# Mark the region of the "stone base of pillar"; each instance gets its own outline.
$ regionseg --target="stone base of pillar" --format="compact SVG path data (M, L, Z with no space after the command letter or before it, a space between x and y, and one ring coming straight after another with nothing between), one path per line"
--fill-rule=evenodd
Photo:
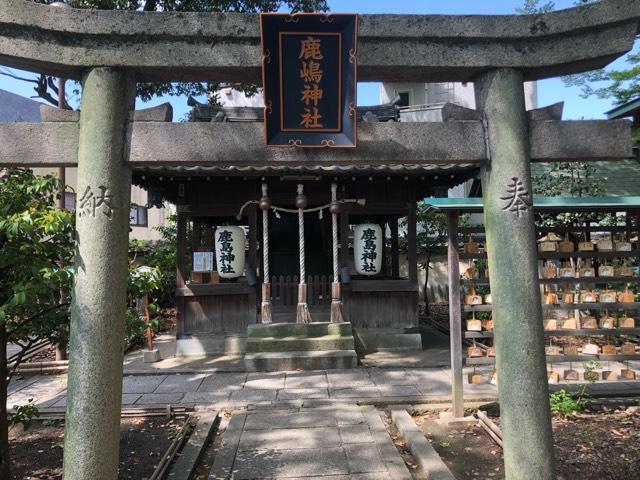
M143 355L143 362L146 363L153 363L157 362L161 360L161 356L159 351L158 349L154 349L152 350L144 350Z
M479 421L473 416L468 416L458 417L454 416L453 412L440 412L438 419L436 421L438 424L446 426L453 425L470 425L475 424Z

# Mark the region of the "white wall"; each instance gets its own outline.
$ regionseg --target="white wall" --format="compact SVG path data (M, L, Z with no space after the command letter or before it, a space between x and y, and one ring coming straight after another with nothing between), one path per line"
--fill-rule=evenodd
M230 87L226 87L221 89L217 92L218 100L221 105L225 107L263 107L264 103L262 93L263 92L259 91L256 94L249 97L242 92L235 90Z
M174 205L170 205L164 208L149 208L147 211L147 226L131 226L130 238L141 240L160 240L161 236L155 227L162 226L166 226L168 222L168 218L175 209ZM142 206L147 205L147 193L144 189L132 185L131 194L131 203ZM77 178L77 167L68 167L65 172L66 178L67 191L76 192ZM57 176L58 172L57 168L53 169L41 168L35 168L34 171L37 175L52 175Z
M475 108L475 100L473 82L462 83L458 82L456 83L382 83L380 91L380 103L388 103L392 101L399 92L410 91L410 98L412 106L448 102L455 103L468 108ZM524 85L525 103L527 109L537 108L537 86L536 82L526 82Z

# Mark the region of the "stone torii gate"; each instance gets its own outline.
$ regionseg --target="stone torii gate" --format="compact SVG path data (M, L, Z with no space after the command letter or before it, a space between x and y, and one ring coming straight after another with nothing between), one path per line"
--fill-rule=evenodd
M360 81L402 81L409 82L474 81L480 119L414 124L371 123L359 126L357 150L264 148L261 125L217 123L170 124L132 121L135 82L206 80L260 82L261 60L257 15L237 14L94 11L53 8L21 0L4 0L0 15L0 64L84 81L80 122L0 125L0 166L78 166L77 265L71 325L71 351L64 454L65 480L110 479L117 476L122 364L122 339L126 295L128 216L132 167L150 165L425 164L475 163L481 171L494 316L506 474L507 479L555 479L531 193L530 161L619 159L631 155L629 123L622 121L586 121L568 122L530 119L524 107L523 82L602 67L631 49L640 22L640 1L606 0L596 4L535 16L460 16L364 15L359 18L358 68ZM462 389L462 378L455 378L453 391Z

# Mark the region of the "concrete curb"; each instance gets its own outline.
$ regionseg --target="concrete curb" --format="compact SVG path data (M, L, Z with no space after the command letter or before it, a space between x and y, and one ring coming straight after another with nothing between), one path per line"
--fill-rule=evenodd
M228 480L233 474L232 470L244 425L247 417L247 413L237 413L232 416L227 426L225 433L226 437L216 451L213 465L210 471L209 480Z
M216 411L203 411L198 414L198 420L195 428L188 439L174 464L169 468L169 472L167 478L178 480L190 480L195 472L196 467L218 426L220 421L220 414Z
M400 456L387 431L378 411L373 406L368 407L364 407L362 411L365 420L369 427L369 429L381 454L381 458L392 460L384 462L393 480L411 480L412 476L404 462Z
M407 447L429 480L456 480L451 472L435 450L427 440L424 435L418 428L404 408L400 406L394 406L390 408L391 418L393 423L400 434L404 438Z

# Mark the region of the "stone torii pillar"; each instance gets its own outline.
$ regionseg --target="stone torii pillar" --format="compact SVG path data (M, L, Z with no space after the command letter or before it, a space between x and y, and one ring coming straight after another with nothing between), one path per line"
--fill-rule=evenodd
M133 106L136 85L125 71L112 68L94 68L84 75L78 151L78 170L76 220L76 272L71 313L69 379L66 406L64 462L65 480L116 479L119 461L120 416L122 388L124 323L126 311L128 238L131 170L127 164L129 111Z
M525 108L522 73L518 69L493 69L479 76L474 83L477 109L483 112L489 153L489 159L481 174L483 193L485 230L493 308L495 348L501 410L501 424L504 442L505 477L510 480L555 480L553 446L539 284L531 178L528 117Z

